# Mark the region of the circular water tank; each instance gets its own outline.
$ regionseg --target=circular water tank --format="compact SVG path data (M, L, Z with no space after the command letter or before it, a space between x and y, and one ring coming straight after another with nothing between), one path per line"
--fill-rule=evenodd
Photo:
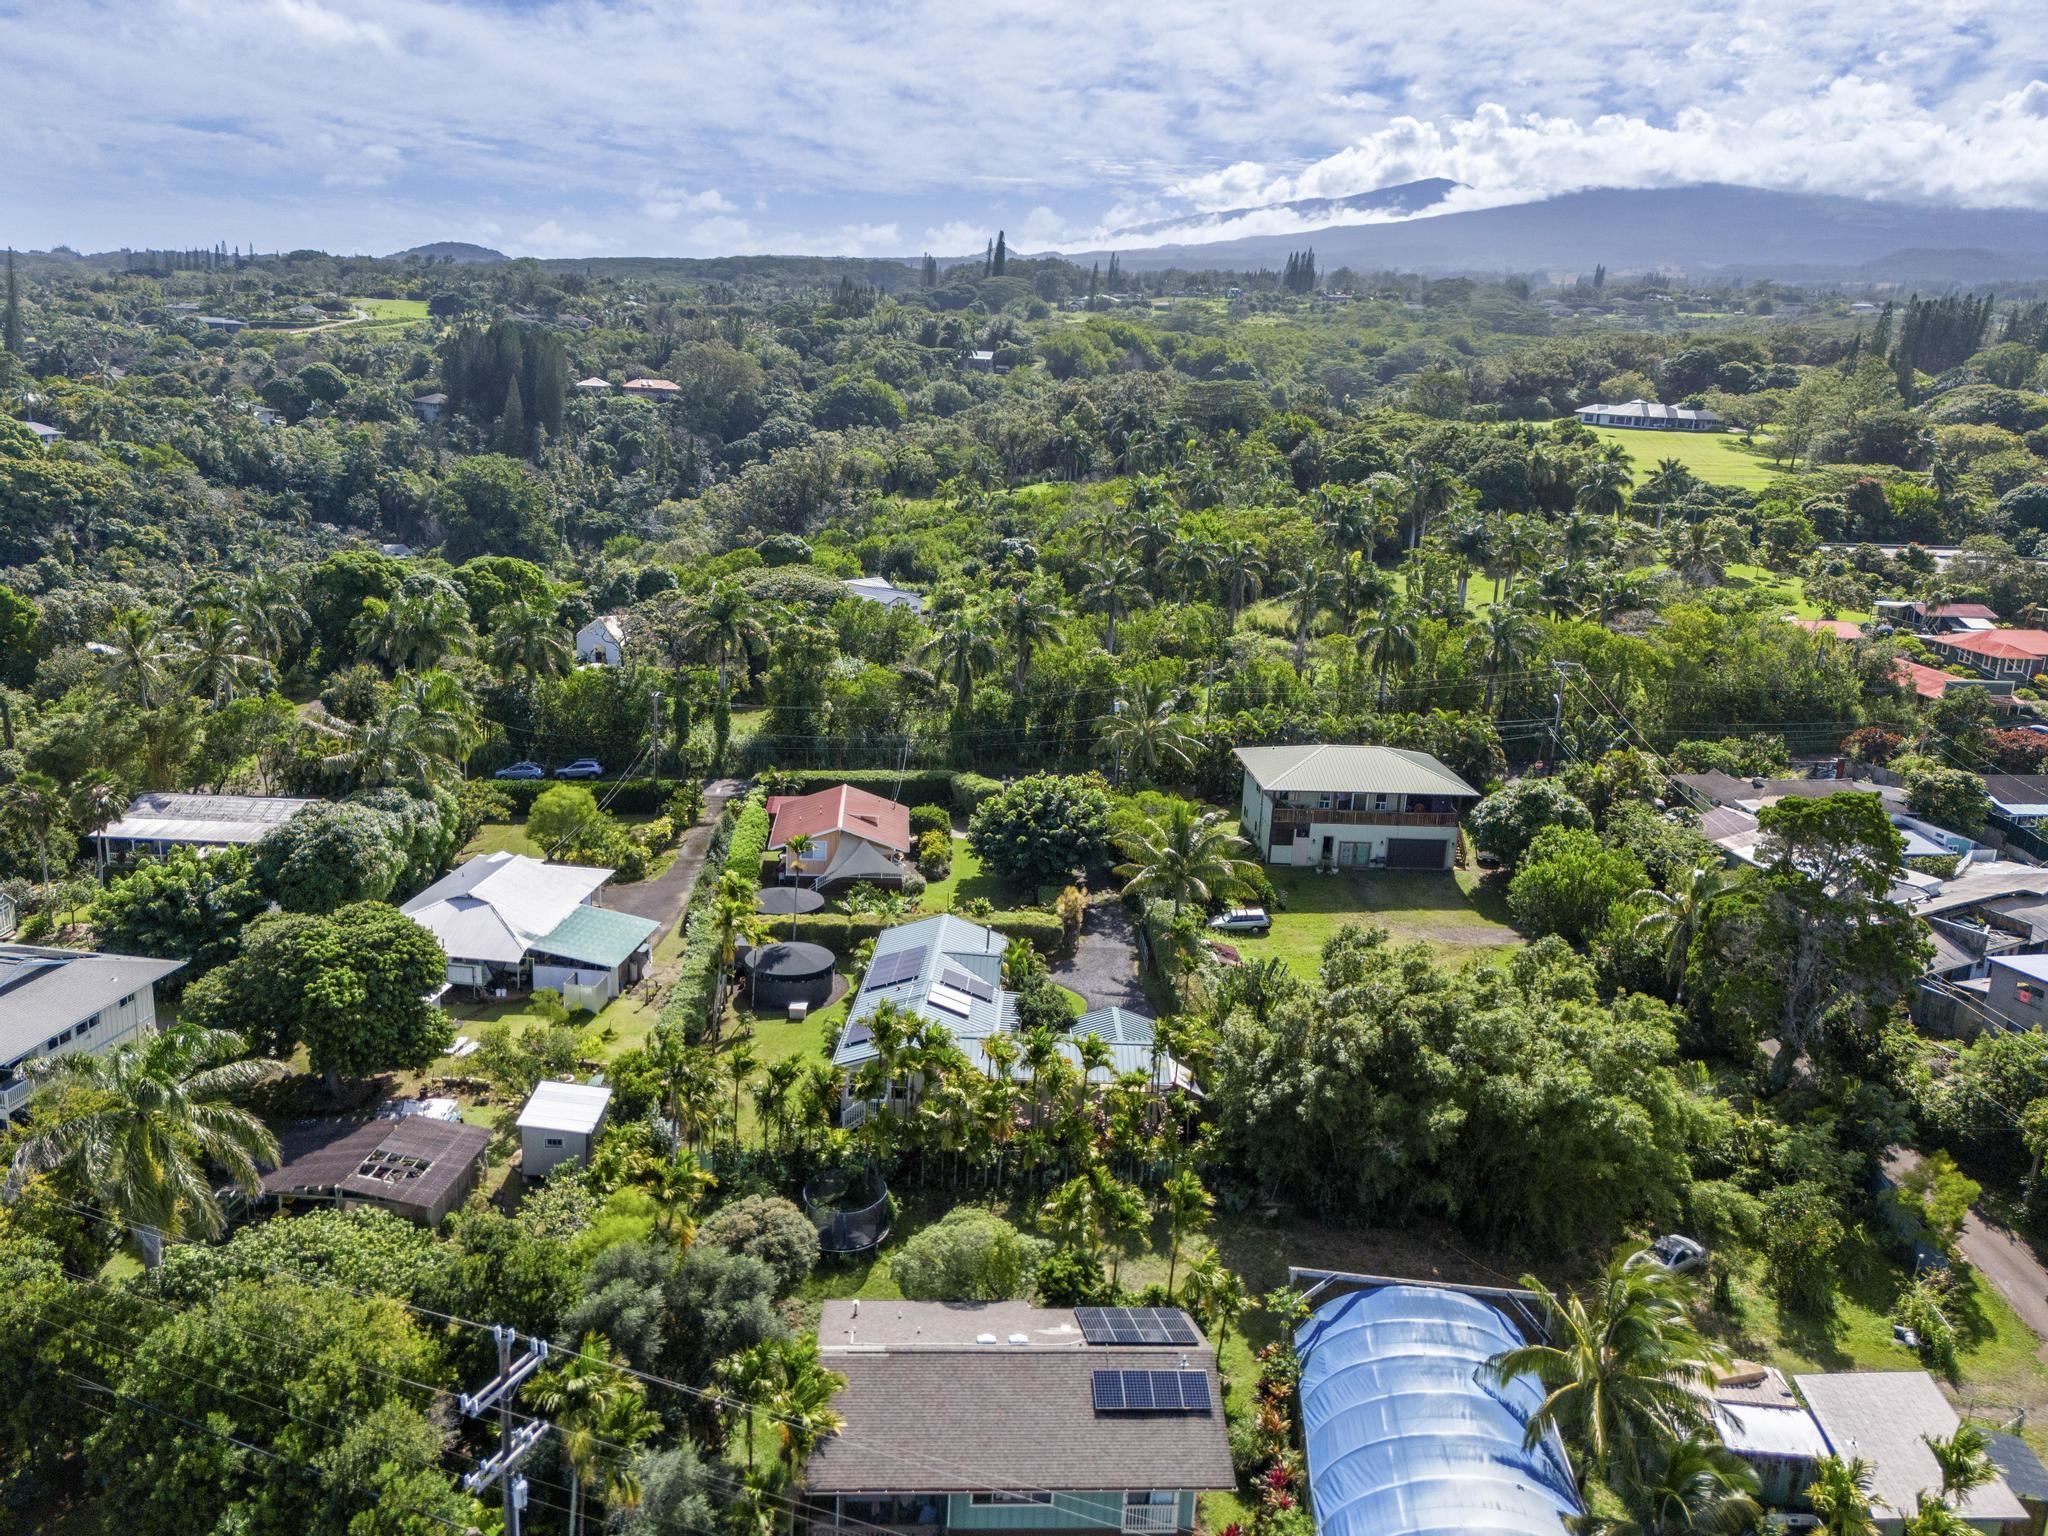
M742 962L750 977L752 1006L759 1011L783 1012L791 1003L802 1002L819 1009L830 1001L835 961L832 951L820 945L802 942L775 942L750 950Z

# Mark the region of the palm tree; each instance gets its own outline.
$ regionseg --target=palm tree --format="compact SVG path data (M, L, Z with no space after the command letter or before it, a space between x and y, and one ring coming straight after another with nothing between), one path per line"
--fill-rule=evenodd
M1304 667L1310 633L1317 617L1334 604L1341 590L1341 581L1337 573L1318 558L1312 556L1287 577L1280 594L1288 601L1290 615L1295 627L1293 658L1297 672Z
M1415 656L1415 634L1404 610L1390 599L1374 617L1361 626L1356 637L1361 652L1374 668L1377 682L1377 707L1384 712L1388 702L1388 675L1395 666L1409 664Z
M1556 527L1559 552L1567 564L1576 564L1602 552L1611 541L1612 524L1583 511L1573 511Z
M1059 605L1037 588L1023 588L1014 592L1001 604L998 615L998 626L1013 655L1013 690L1021 696L1033 654L1039 646L1057 637L1060 614Z
M10 1200L37 1171L58 1170L72 1178L112 1217L135 1232L147 1267L159 1263L164 1237L217 1236L225 1225L208 1167L222 1167L238 1187L252 1194L259 1186L258 1163L278 1161L277 1142L260 1119L236 1103L252 1086L284 1070L281 1062L242 1058L247 1045L239 1035L186 1024L142 1037L103 1055L84 1051L33 1060L24 1069L42 1084L83 1089L91 1108L34 1132L17 1148L4 1193Z
M1170 588L1187 597L1202 592L1217 573L1219 552L1216 546L1204 540L1182 536L1164 551L1159 562L1160 570Z
M1120 692L1111 718L1103 724L1098 737L1100 746L1114 758L1119 783L1130 775L1149 778L1170 762L1189 768L1199 743L1173 723L1174 691L1150 677L1140 675L1126 683Z
M785 1468L793 1476L820 1438L844 1428L844 1418L829 1406L832 1397L846 1385L846 1377L823 1366L815 1334L780 1341L780 1374L771 1391L768 1405L775 1418Z
M628 1365L601 1332L585 1333L576 1350L562 1353L560 1363L536 1375L525 1389L538 1414L552 1421L562 1438L562 1451L569 1468L568 1536L578 1536L583 1523L583 1485L597 1481L610 1492L606 1474L615 1453L628 1450L635 1439L645 1440L660 1421L649 1427L639 1415L620 1413L620 1403L630 1401L644 1406L644 1386L624 1368Z
M957 712L963 720L969 715L975 680L998 664L999 650L996 627L987 614L977 609L959 611L921 648L919 655L937 658L944 676L955 690Z
M743 661L749 651L768 647L768 633L755 613L753 601L747 591L731 581L719 581L698 608L684 619L678 629L678 641L694 653L706 657L716 668L720 696L729 696L728 683L731 664L736 659Z
M1493 525L1484 517L1468 513L1456 517L1442 537L1443 547L1458 561L1458 578L1457 593L1459 608L1466 607L1470 578L1475 569L1483 569L1489 564L1494 534Z
M1177 912L1187 906L1205 907L1255 875L1258 866L1239 855L1248 845L1230 826L1231 818L1223 811L1197 812L1188 802L1175 802L1164 819L1148 818L1141 828L1120 838L1118 846L1126 861L1115 870L1127 880L1122 893L1165 903Z
M1733 878L1724 867L1711 863L1702 863L1689 869L1679 889L1670 893L1650 887L1634 892L1635 897L1651 905L1637 920L1636 932L1646 934L1661 934L1664 938L1666 978L1674 1002L1682 1002L1686 964L1693 944L1713 903L1733 886Z
M362 787L398 785L424 789L459 775L461 764L482 738L474 703L458 678L444 671L402 676L394 698L379 718L347 729L342 750L327 759L329 768L344 773Z
M1408 461L1405 483L1406 510L1410 521L1409 549L1419 548L1426 533L1429 520L1456 505L1459 493L1458 481L1444 464L1415 457Z
M1635 1476L1653 1450L1691 1433L1705 1433L1711 1426L1704 1400L1694 1389L1727 1354L1699 1334L1687 1317L1688 1284L1655 1266L1631 1263L1635 1253L1615 1257L1590 1297L1579 1292L1560 1297L1531 1275L1519 1281L1543 1318L1542 1342L1506 1351L1487 1362L1488 1375L1502 1385L1523 1374L1532 1375L1547 1394L1527 1425L1525 1443L1532 1447L1553 1427L1582 1450L1582 1474Z
M1717 586L1726 580L1726 565L1739 551L1739 535L1734 527L1720 518L1675 525L1668 542L1667 552L1673 571L1683 579L1699 586Z
M699 1163L693 1152L687 1149L679 1149L655 1169L645 1186L656 1207L655 1229L679 1248L686 1248L694 1239L696 1229L695 1212L717 1181L716 1177Z
M1229 627L1234 630L1241 612L1246 603L1258 597L1269 574L1269 567L1257 544L1248 538L1238 537L1227 540L1218 551L1216 568L1224 586Z
M1592 465L1577 487L1574 496L1574 505L1583 512L1616 521L1626 506L1633 480L1626 466L1614 460L1603 460Z
M751 1473L755 1463L754 1426L758 1411L766 1404L780 1375L781 1367L781 1340L767 1339L723 1359L715 1367L716 1378L727 1394L725 1402L726 1415L742 1425L747 1467Z
M1136 559L1128 554L1116 554L1091 563L1083 568L1084 584L1079 594L1079 602L1085 611L1100 613L1106 616L1105 648L1111 656L1117 654L1118 624L1121 617L1152 602L1151 596L1144 583L1144 573Z
M63 846L68 834L65 822L66 804L56 780L45 774L28 771L0 787L0 824L37 849L40 872L39 883L48 884L50 877L49 867L52 845Z
M566 675L575 665L574 645L552 609L541 603L521 603L500 614L490 639L489 656L492 664L502 672L522 674L532 681Z
M128 791L120 779L110 771L98 769L73 785L66 796L66 810L79 832L97 839L107 826L121 817L129 801ZM105 842L101 839L99 864L105 863Z
M1972 1424L1961 1424L1948 1438L1923 1437L1940 1470L1941 1476L1940 1496L1945 1500L1968 1493L1989 1483L1998 1474L1991 1460L1989 1441L1982 1430Z
M1169 1229L1169 1272L1166 1284L1168 1297L1173 1294L1178 1259L1183 1238L1188 1232L1198 1232L1209 1224L1216 1200L1203 1186L1192 1169L1184 1167L1164 1182L1161 1191L1161 1198L1168 1217Z
M1485 671L1486 683L1482 708L1487 715L1493 713L1501 676L1516 669L1539 638L1536 624L1519 609L1496 603L1485 611L1480 629L1471 636L1471 651L1479 658Z
M231 701L251 679L265 670L262 658L253 652L242 622L225 608L209 605L196 611L186 632L183 656L183 682L190 693L219 705Z
M1675 1442L1645 1479L1640 1499L1648 1514L1644 1529L1655 1536L1730 1536L1753 1529L1762 1514L1757 1476L1744 1460L1709 1435L1691 1434Z
M751 880L739 871L728 871L721 880L712 905L712 933L717 966L711 991L711 1024L714 1036L724 1013L724 987L742 941L750 942L759 935L761 924Z
M469 653L475 638L464 599L450 586L438 582L401 592L387 603L366 602L364 618L358 622L364 647L396 672L425 671L439 667L446 660Z
M1979 1529L1963 1518L1944 1497L1923 1490L1918 1494L1915 1511L1903 1524L1903 1536L1970 1536Z
M1212 1251L1191 1267L1184 1288L1186 1301L1191 1308L1216 1325L1216 1344L1219 1350L1227 1339L1231 1325L1240 1317L1249 1304L1242 1282L1236 1274L1223 1266Z
M757 1056L752 1046L744 1042L736 1042L727 1051L721 1061L721 1069L732 1088L732 1113L733 1145L736 1155L740 1146L739 1118L741 1095L757 1064Z
M1804 1490L1804 1497L1811 1511L1820 1518L1825 1536L1877 1536L1879 1528L1873 1515L1870 1494L1872 1472L1868 1463L1859 1457L1844 1459L1832 1455L1815 1463L1813 1477Z
M115 651L108 664L116 688L125 685L138 708L149 709L156 702L165 673L164 645L153 618L146 610L127 609L115 616L109 642Z
M266 659L275 664L304 631L306 620L302 597L297 580L284 570L259 571L240 589L235 609L251 646Z

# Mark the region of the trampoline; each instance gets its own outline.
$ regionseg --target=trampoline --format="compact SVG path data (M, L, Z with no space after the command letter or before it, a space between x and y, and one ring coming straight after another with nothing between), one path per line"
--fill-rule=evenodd
M757 910L763 914L782 915L808 914L822 910L826 903L825 897L816 890L791 886L778 886L761 889L757 894Z
M801 1192L802 1207L817 1229L821 1254L828 1256L856 1255L876 1248L891 1234L890 1199L885 1180L871 1167L851 1169L823 1169L806 1181Z
M836 959L831 951L820 945L801 942L775 942L748 951L742 963L749 976L752 1006L761 1011L782 1011L793 1003L803 1003L818 1009L830 1003Z

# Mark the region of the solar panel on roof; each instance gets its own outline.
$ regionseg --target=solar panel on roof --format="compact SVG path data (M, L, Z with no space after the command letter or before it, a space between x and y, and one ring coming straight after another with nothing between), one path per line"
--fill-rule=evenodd
M1144 1371L1127 1371L1123 1373L1123 1389L1126 1408L1133 1411L1149 1411L1157 1406L1153 1384L1153 1373ZM1174 1403L1178 1403L1178 1389L1174 1393Z
M869 1043L873 1037L871 1028L864 1020L849 1025L845 1038L845 1045L851 1047Z
M998 991L993 984L971 973L948 965L942 976L942 983L981 1001L993 1001Z
M879 957L870 967L864 986L864 990L899 984L917 976L923 967L927 951L924 946L917 946Z
M1112 1308L1091 1307L1076 1309L1076 1318L1086 1342L1091 1344L1192 1346L1199 1342L1199 1336L1184 1313L1174 1308Z
M1093 1405L1097 1412L1120 1411L1125 1407L1122 1386L1123 1373L1115 1370L1101 1370L1092 1373Z
M1195 1413L1207 1415L1212 1410L1206 1375L1193 1371L1101 1370L1092 1373L1093 1404L1096 1412Z

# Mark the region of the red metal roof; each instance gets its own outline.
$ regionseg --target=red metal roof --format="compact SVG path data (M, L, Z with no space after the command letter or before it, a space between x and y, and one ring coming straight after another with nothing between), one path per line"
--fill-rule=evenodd
M1929 699L1940 699L1949 683L1956 680L1946 672L1898 657L1896 663L1898 680L1913 689L1919 696Z
M911 849L907 807L846 784L804 796L780 797L769 806L774 818L769 848L780 849L798 835L813 837L835 830L844 831L869 842L907 854Z
M2048 631L2036 629L1999 629L1991 631L1933 637L1930 643L1983 656L2007 659L2048 659Z

